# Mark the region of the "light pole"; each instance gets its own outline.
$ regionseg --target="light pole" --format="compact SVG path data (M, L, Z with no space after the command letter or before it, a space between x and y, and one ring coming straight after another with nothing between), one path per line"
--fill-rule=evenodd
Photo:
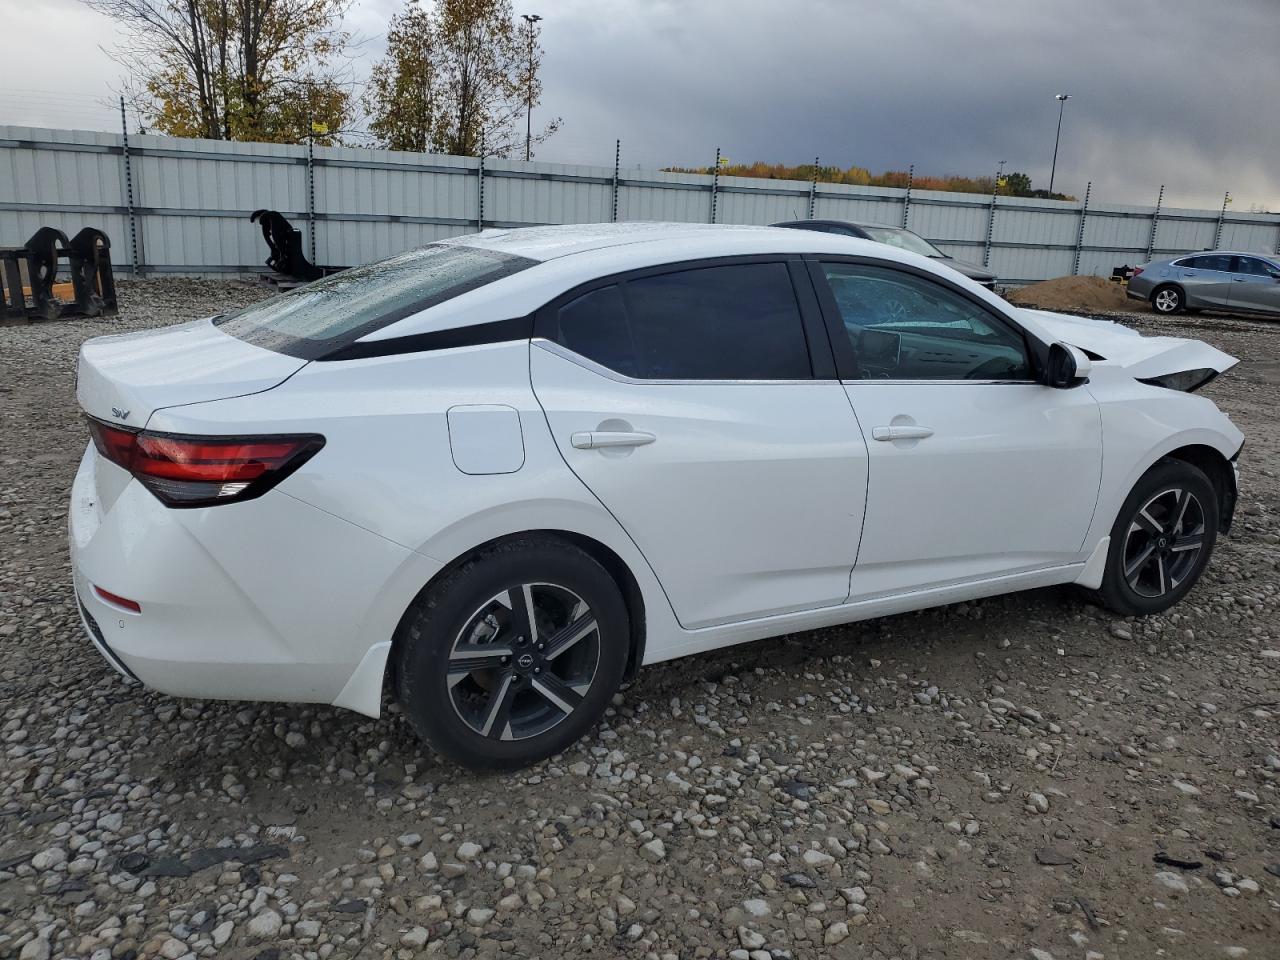
M529 70L527 84L527 118L526 141L526 161L531 160L531 118L533 87L535 26L542 18L536 14L525 14L521 16L528 25L528 32Z
M1057 157L1061 131L1064 107L1067 100L1071 98L1071 95L1064 93L1055 95L1055 99L1060 103L1060 109L1051 170L1051 177L1049 189L1049 194L1053 194L1054 181L1056 173L1056 161Z

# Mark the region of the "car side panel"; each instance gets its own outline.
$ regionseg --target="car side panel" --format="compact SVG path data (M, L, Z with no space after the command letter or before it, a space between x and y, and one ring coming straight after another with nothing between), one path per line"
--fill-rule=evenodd
M312 363L280 387L263 394L160 410L152 418L149 429L206 434L313 431L326 436L326 447L276 489L444 565L493 539L530 530L561 530L598 540L621 557L637 580L644 598L648 631L646 655L660 655L663 647L678 643L680 632L668 601L643 556L614 519L564 463L530 387L528 340L423 353L325 363ZM456 466L450 444L448 410L476 404L517 411L524 450L524 462L508 472L472 476ZM390 585L380 600L380 628L352 641L355 662L373 642L387 640L404 610L427 581Z
M1221 308L1227 305L1231 280L1231 273L1224 271L1203 269L1196 267L1184 266L1179 268L1179 282L1186 294L1185 306L1193 308Z
M259 499L194 510L167 510L139 483L131 481L111 505L96 496L95 472L106 464L90 444L73 485L69 527L77 593L86 613L95 620L112 652L147 685L167 693L184 696L333 702L363 653L359 638L369 634L387 639L400 615L385 618L378 598L397 583L422 584L438 570L440 564L274 489ZM94 592L94 585L141 603L141 614L111 606Z
M1094 362L1088 389L1100 403L1103 439L1103 472L1099 503L1084 546L1090 552L1102 538L1109 535L1119 509L1138 479L1163 456L1184 446L1199 445L1210 447L1229 459L1239 451L1245 437L1207 397L1140 383L1122 370L1105 362Z

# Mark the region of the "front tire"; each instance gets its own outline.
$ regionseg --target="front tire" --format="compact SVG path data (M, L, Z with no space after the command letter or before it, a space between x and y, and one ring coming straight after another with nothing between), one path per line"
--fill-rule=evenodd
M1166 460L1156 464L1138 482L1123 505L1114 524L1103 582L1096 594L1099 600L1113 611L1126 616L1142 616L1163 612L1179 602L1199 580L1212 554L1219 525L1219 505L1213 485L1201 470L1183 461Z
M502 542L460 566L428 590L406 617L396 662L395 683L397 698L416 733L446 757L474 769L513 769L564 751L599 720L622 680L630 648L628 614L619 588L607 571L583 550L556 539L532 538Z
M1165 315L1176 314L1185 308L1185 294L1181 288L1171 284L1159 287L1153 291L1150 302L1155 312Z

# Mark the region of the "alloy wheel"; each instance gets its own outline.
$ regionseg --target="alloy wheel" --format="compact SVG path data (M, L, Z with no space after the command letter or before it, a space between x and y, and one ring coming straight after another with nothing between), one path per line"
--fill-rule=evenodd
M1205 513L1199 499L1188 490L1181 488L1168 488L1151 497L1136 513L1126 535L1123 557L1123 574L1130 588L1141 597L1159 598L1177 589L1195 570L1205 543Z
M1180 300L1178 293L1174 290L1170 289L1164 289L1157 293L1155 299L1155 305L1157 310L1163 313L1171 313L1177 310Z
M596 616L581 597L564 587L548 583L522 583L492 597L470 616L457 636L449 652L447 679L450 703L458 716L474 733L496 740L519 740L543 734L576 711L595 678L600 662L600 636Z

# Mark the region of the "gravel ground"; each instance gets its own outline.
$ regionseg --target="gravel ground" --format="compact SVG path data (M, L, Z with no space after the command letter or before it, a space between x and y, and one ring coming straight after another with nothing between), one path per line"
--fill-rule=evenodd
M0 329L0 700L0 957L326 958L491 957L800 958L818 956L929 958L1277 957L1280 953L1280 581L1277 559L1280 339L1274 326L1227 317L1128 318L1145 331L1185 332L1247 359L1207 389L1248 434L1236 528L1189 599L1165 617L1126 621L1088 605L1070 588L1043 590L764 642L648 668L621 695L601 728L568 754L515 775L481 776L448 766L422 749L394 710L378 722L326 707L173 700L121 682L82 635L68 585L64 509L85 434L73 401L73 360L83 337L197 316L263 295L247 283L171 280L121 284L122 318Z

